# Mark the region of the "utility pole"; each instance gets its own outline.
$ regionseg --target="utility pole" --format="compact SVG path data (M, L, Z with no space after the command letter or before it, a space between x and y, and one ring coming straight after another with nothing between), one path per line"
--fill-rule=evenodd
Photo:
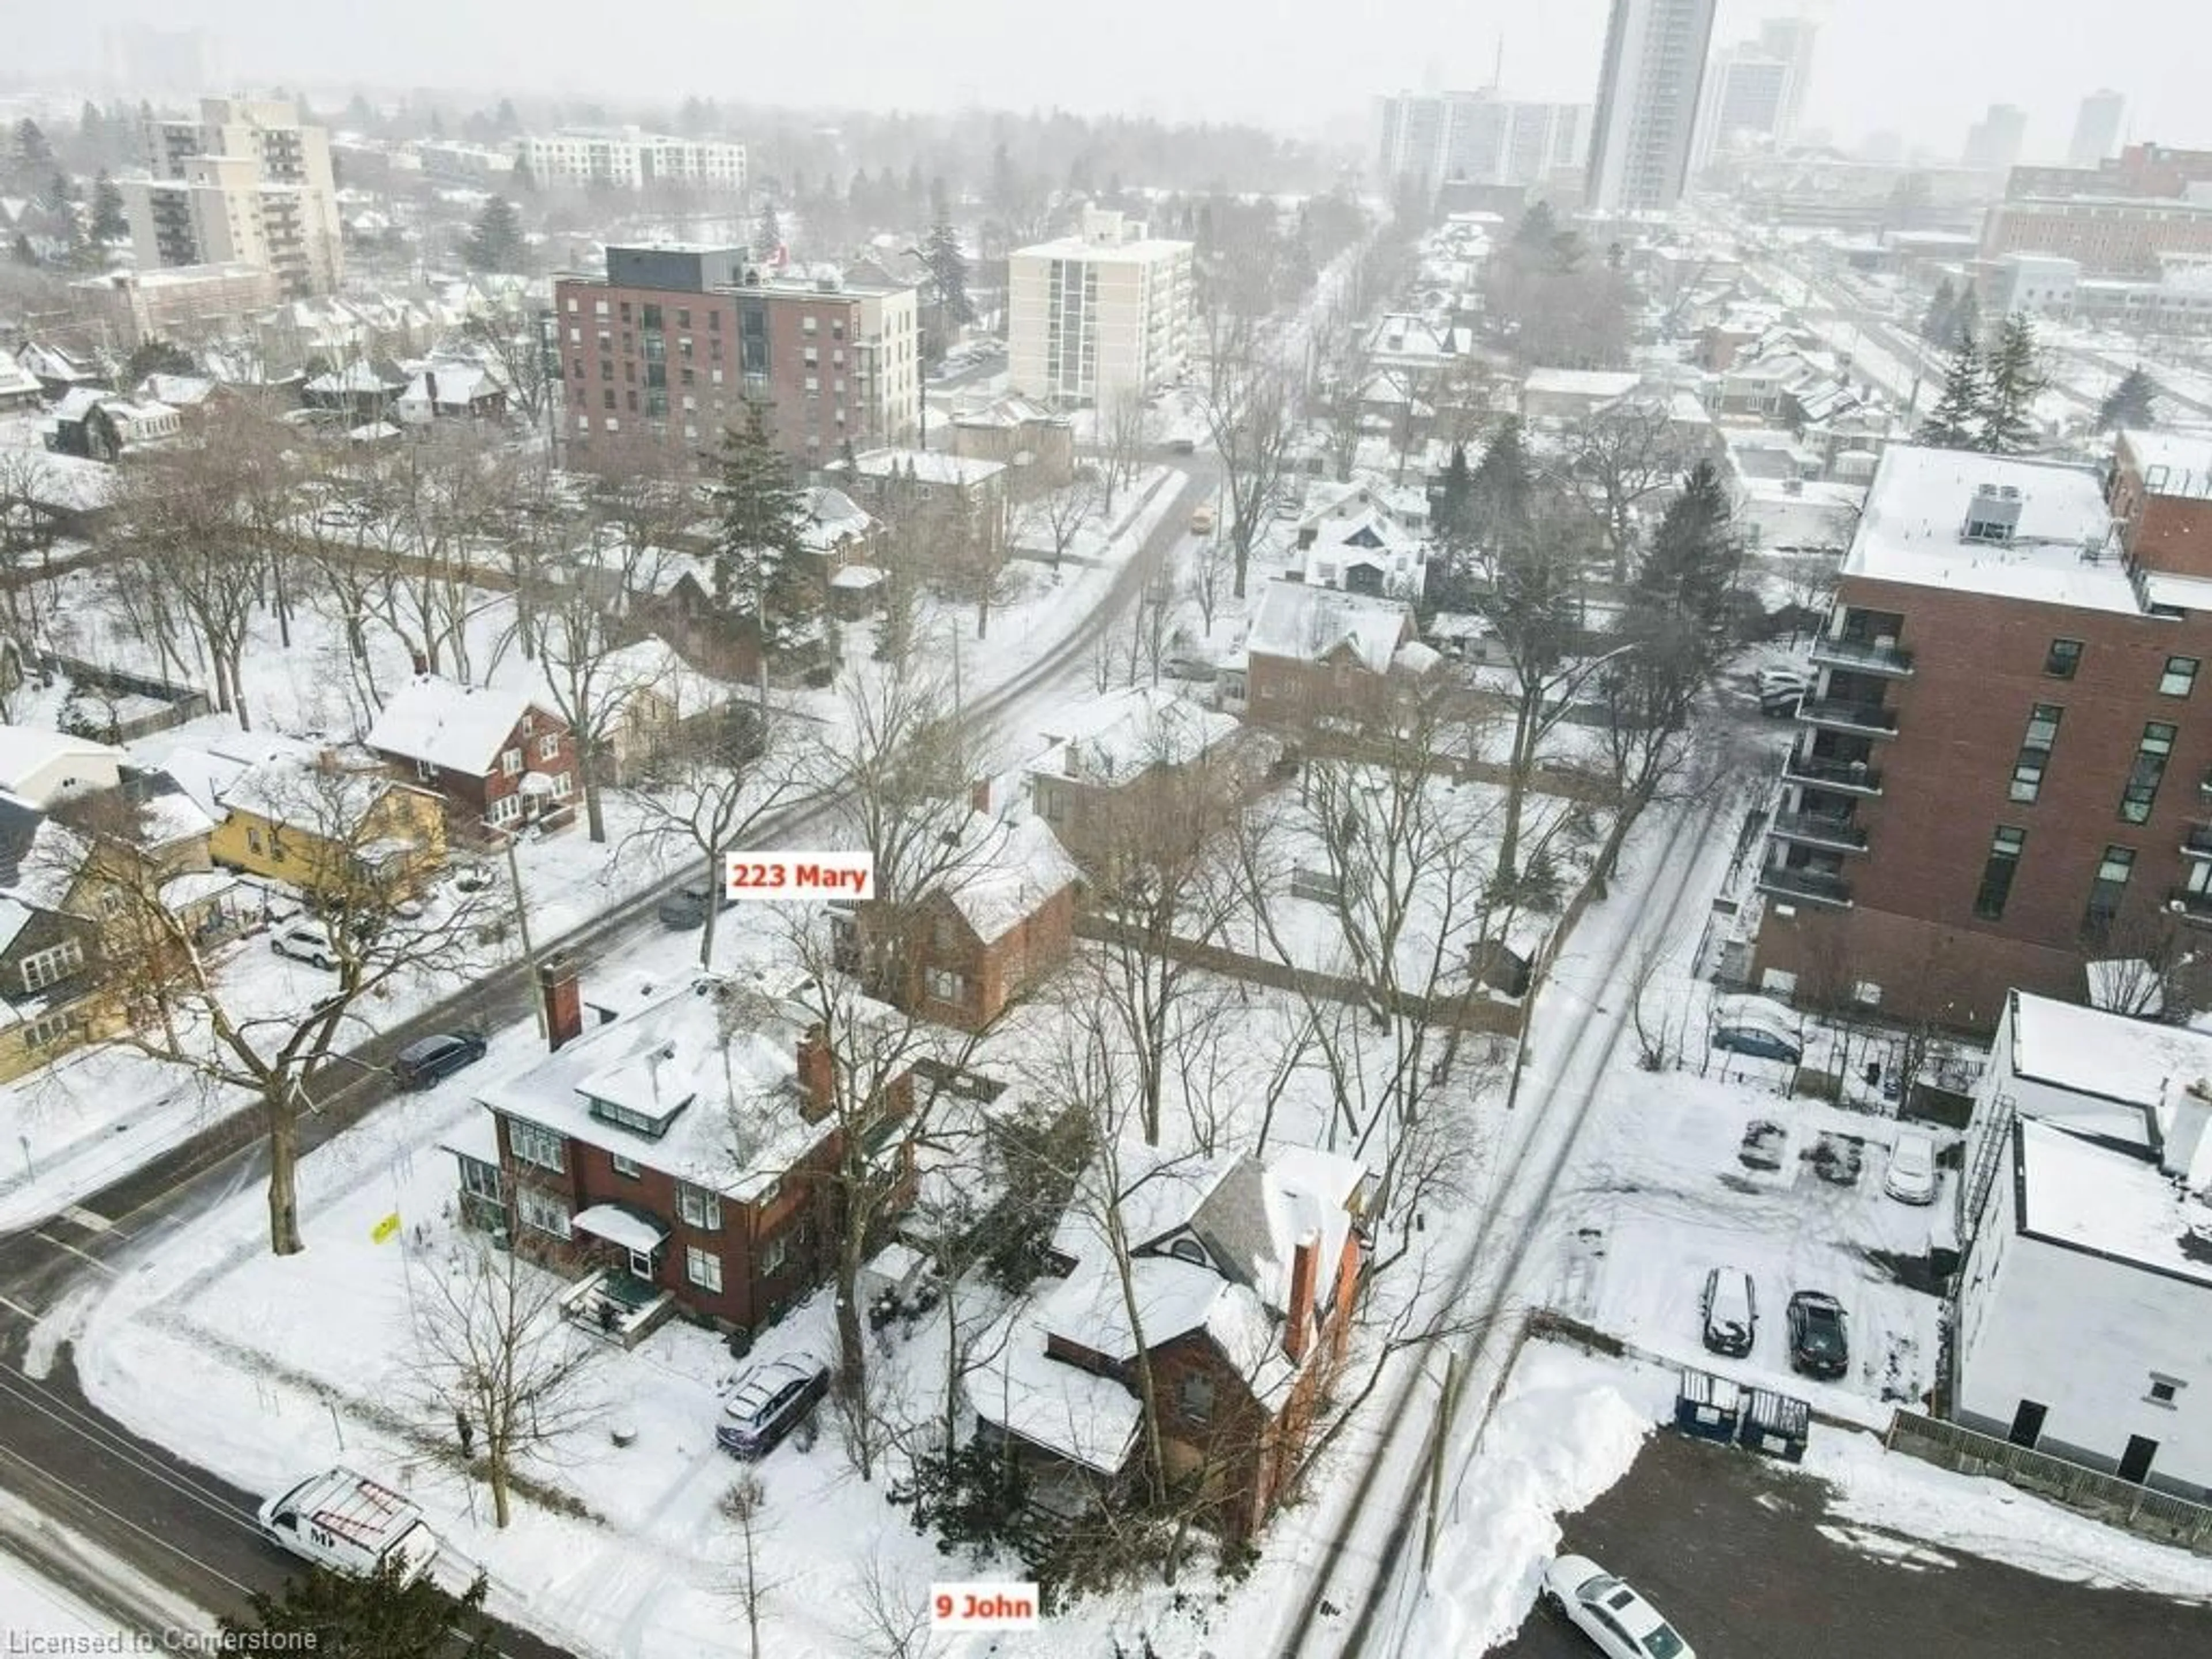
M1439 1521L1443 1463L1449 1421L1455 1401L1456 1352L1448 1348L1443 1390L1431 1454L1422 1559L1422 1568L1425 1574L1431 1568Z
M538 963L530 933L521 878L515 848L515 835L507 834L505 845L514 900L514 911L526 964L530 977L531 1001L539 1036L545 1039L550 1036L543 993L538 981Z

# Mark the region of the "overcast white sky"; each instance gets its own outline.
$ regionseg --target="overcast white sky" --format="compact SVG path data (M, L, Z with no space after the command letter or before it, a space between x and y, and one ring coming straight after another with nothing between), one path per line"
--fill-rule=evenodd
M1506 90L1517 95L1587 100L1593 95L1607 0L1115 0L1097 7L1045 5L1031 0L646 0L615 6L600 0L112 0L81 7L9 0L8 52L28 74L94 70L103 27L131 21L207 29L220 40L221 67L234 82L536 90L676 100L689 93L775 102L939 108L968 102L1253 120L1304 130L1360 108L1370 95L1405 86L1485 84L1502 33ZM2203 80L2212 50L2212 4L2204 0L2108 0L2091 9L2053 0L1809 0L1825 21L1807 118L1846 140L1886 127L1948 155L1989 102L2012 101L2029 110L2029 157L2063 154L2079 96L2105 84L2128 94L2130 137L2212 148L2212 105ZM1722 0L1717 40L1749 33L1759 17L1797 10L1793 0Z

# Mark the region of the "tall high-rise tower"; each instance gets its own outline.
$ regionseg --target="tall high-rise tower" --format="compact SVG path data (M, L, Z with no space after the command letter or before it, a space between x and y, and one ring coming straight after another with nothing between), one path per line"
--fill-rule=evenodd
M1717 0L1613 0L1589 154L1587 194L1588 204L1601 210L1665 210L1679 199L1688 172Z
M2101 161L2118 154L2125 100L2121 93L2106 88L2083 98L2080 106L2069 152L2068 164L2074 168L2094 169Z

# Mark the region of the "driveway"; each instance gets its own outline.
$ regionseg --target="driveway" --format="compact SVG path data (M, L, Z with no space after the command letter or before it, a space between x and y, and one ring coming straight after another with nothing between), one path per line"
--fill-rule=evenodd
M1869 1655L1940 1654L1958 1658L2158 1659L2203 1649L2212 1613L2150 1595L2086 1588L1911 1540L1881 1540L1887 1559L1832 1540L1819 1528L1866 1529L1826 1516L1822 1486L1749 1455L1662 1431L1648 1442L1630 1474L1583 1514L1565 1519L1565 1549L1588 1555L1639 1588L1705 1659L1867 1659ZM1511 1643L1492 1651L1502 1659L1591 1659L1595 1650L1562 1619L1539 1607Z

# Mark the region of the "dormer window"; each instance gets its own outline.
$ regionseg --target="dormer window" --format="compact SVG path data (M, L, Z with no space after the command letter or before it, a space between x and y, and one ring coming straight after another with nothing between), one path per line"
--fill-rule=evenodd
M1203 1267L1211 1267L1204 1249L1196 1240L1186 1236L1175 1240L1170 1247L1170 1255L1174 1258Z

